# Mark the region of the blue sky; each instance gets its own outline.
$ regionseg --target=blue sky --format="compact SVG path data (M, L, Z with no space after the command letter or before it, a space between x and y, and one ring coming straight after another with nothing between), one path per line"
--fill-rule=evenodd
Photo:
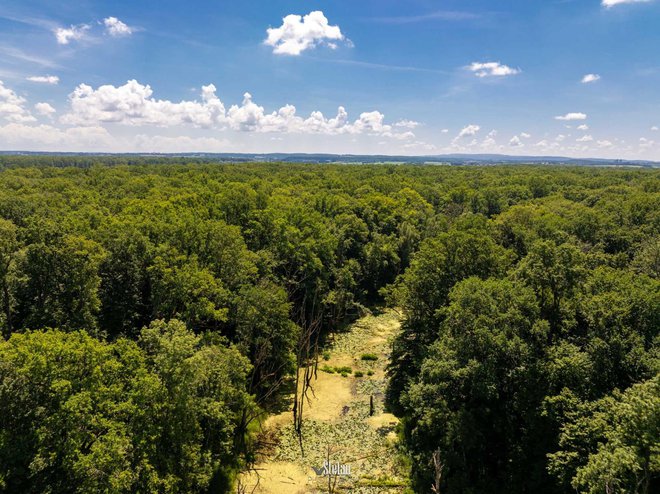
M660 159L660 0L571 0L483 1L457 0L209 1L140 0L84 1L3 0L0 13L0 150L176 152L180 151L385 153L396 154L490 153Z

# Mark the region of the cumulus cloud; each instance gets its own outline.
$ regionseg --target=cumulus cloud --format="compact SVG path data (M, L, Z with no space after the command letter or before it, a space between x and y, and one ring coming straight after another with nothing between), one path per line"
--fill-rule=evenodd
M583 113L576 112L572 112L561 116L556 116L555 118L556 120L565 121L587 120L587 115Z
M48 75L44 76L30 76L25 79L31 82L47 84L55 85L59 83L59 77L57 76Z
M576 138L576 142L580 142L584 143L585 142L589 142L593 141L593 137L590 135L585 135L581 137L577 139Z
M577 127L578 130L585 131L589 130L589 126L586 124L582 124Z
M90 26L86 24L81 24L79 25L72 25L68 28L56 28L54 31L55 36L58 44L65 45L69 44L72 41L78 41L82 39L90 28Z
M465 137L472 136L476 135L480 130L481 128L479 125L471 124L463 128L459 133L456 138L457 139L461 139Z
M34 107L37 113L41 115L47 116L51 116L52 114L56 113L56 111L49 103L43 102L39 102L34 105Z
M515 75L519 74L522 70L510 67L499 62L474 62L468 66L468 70L472 71L476 76L481 78L490 77L501 77Z
M611 141L607 140L600 140L598 141L597 142L598 146L602 148L608 148L613 146L613 144Z
M273 47L274 54L290 55L297 56L307 49L311 49L319 45L326 45L333 49L337 47L337 42L346 40L338 25L332 27L322 11L314 11L304 16L292 14L284 17L282 25L277 28L268 28L265 44Z
M225 108L215 94L215 87L211 85L202 87L202 101L184 101L177 103L152 98L153 91L150 86L131 80L122 86L104 85L95 89L88 85L82 83L69 95L70 111L62 117L62 123L74 125L95 125L99 123L119 123L127 125L143 125L166 126L189 124L200 127L209 127L216 123L225 112Z
M618 5L634 3L647 3L653 0L602 0L602 5L607 8L610 8Z
M3 81L0 81L0 116L9 121L14 122L30 122L36 120L25 107L26 99L4 85Z
M69 96L70 109L61 119L62 123L72 125L96 125L106 123L115 123L124 125L169 127L181 125L191 125L195 127L229 129L246 132L278 133L323 134L327 135L352 134L378 135L401 140L411 139L415 137L411 131L398 132L393 125L385 123L385 116L378 111L364 112L354 121L350 121L344 107L339 107L336 116L327 119L320 110L312 112L309 117L298 116L294 105L286 105L276 111L269 113L261 106L254 102L251 93L245 93L242 103L226 108L216 94L216 87L212 84L202 87L201 100L175 102L156 99L150 86L132 80L121 86L104 85L96 89L82 83Z
M652 126L650 130L653 131L659 131L660 129L658 126Z
M497 146L496 137L498 133L494 128L491 132L489 132L485 139L482 141L481 146L484 149L492 149Z
M519 136L515 136L509 141L509 145L512 147L523 147L524 145Z
M133 29L117 18L112 16L104 19L103 23L106 29L106 33L114 37L128 36L133 33Z
M523 141L523 140L532 138L530 134L525 132L523 132L518 135L513 136L510 140L508 144L512 147L522 147L525 145Z
M581 79L581 83L586 84L592 83L596 82L601 79L601 76L597 74L589 73L591 74L587 74Z
M473 124L469 124L462 129L451 141L451 145L453 149L458 149L465 145L467 140L471 137L473 138L466 146L474 146L478 144L477 140L474 138L481 129L480 125Z

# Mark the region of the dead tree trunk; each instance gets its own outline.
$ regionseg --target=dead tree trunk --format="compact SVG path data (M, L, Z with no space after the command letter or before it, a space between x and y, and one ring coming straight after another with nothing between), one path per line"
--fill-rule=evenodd
M432 456L432 460L434 472L434 482L431 491L435 494L440 494L440 489L442 477L444 466L441 460L441 452L439 448L433 452Z
M305 401L309 401L308 392L313 392L312 381L316 376L318 364L318 351L322 322L322 314L317 308L315 293L311 306L311 317L307 315L306 305L306 297L304 297L300 312L299 321L301 332L298 344L297 359L297 367L295 387L295 397L293 407L293 414L294 428L297 435L301 451L304 457L304 448L302 439L303 413Z

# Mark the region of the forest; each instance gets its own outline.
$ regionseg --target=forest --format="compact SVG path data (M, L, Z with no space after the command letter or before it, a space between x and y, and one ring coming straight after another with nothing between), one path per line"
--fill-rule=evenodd
M233 492L236 474L254 462L254 436L261 420L282 404L304 369L316 366L326 340L368 309L395 307L404 315L403 328L392 345L386 406L400 419L398 448L410 467L409 493L650 493L660 491L660 176L658 169L543 166L336 165L216 163L190 158L67 156L0 156L0 493Z

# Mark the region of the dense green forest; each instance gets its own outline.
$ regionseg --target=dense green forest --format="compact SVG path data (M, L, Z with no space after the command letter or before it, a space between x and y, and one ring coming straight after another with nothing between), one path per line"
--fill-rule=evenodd
M295 370L315 362L325 338L368 309L386 304L403 310L405 325L392 350L387 406L401 418L401 453L409 457L414 492L471 493L649 493L660 489L660 172L653 170L528 166L476 167L358 165L212 164L193 159L2 156L0 164L0 492L42 493L221 492L230 489L235 473L253 461L252 432L263 416L276 407L299 374Z

